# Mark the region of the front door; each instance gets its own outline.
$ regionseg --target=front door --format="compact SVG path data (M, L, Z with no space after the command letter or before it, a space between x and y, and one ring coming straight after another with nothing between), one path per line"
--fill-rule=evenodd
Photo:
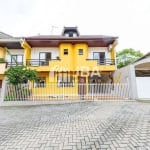
M83 77L79 76L78 79L78 94L83 96L84 95L86 94L86 77Z
M2 80L0 80L0 88L2 88Z

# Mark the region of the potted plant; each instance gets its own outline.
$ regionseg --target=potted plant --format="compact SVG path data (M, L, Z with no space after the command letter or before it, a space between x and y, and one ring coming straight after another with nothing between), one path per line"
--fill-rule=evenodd
M60 60L59 56L57 56L56 59L59 60Z

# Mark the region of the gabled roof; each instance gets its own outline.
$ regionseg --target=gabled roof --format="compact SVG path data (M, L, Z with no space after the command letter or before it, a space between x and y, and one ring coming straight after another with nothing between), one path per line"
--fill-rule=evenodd
M13 37L3 33L3 38L0 39L0 47L7 47L13 49L19 49L21 48L21 44L20 43L21 39L22 39L26 40L28 44L32 47L57 47L62 43L70 43L72 44L85 43L90 47L107 47L115 41L118 37L111 36L99 35L79 35L79 33L77 29L77 27L64 27L64 30L62 31L70 31L74 30L77 32L78 36L74 37L67 37L63 34L64 35L42 35L26 37L23 38L19 37Z
M0 31L0 39L12 38L12 36Z
M21 38L6 38L4 39L0 39L0 47L6 47L10 49L22 49L21 44L20 45Z
M138 59L134 62L133 61L133 66L134 64L136 76L143 77L150 77L150 52L149 52L142 57Z
M12 36L0 31L0 47L6 47L10 49L21 49L20 39L22 39L18 37L18 38Z
M134 61L133 63L135 63L145 58L150 57L150 52L149 52L140 58Z
M29 44L32 47L58 47L60 43L73 43L71 44L79 43L86 43L89 45L87 46L96 47L106 47L113 43L117 38L118 40L118 37L109 36L99 35L80 35L76 37L67 37L60 35L61 36L57 35L37 35L39 36L25 37L25 39Z

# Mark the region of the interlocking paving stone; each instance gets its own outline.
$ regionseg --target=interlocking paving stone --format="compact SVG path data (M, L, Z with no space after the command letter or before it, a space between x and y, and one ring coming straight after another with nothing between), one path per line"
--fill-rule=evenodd
M51 105L35 106L13 107L0 107L0 150L5 150L9 149L14 150L57 150L113 150L150 150L150 103L128 102L120 102L94 101L92 102L88 102L80 103Z

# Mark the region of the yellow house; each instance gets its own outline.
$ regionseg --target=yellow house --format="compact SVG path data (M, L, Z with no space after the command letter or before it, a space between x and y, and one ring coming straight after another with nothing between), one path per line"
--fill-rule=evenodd
M80 90L78 85L85 84L84 94L88 93L90 89L87 83L92 83L96 84L103 83L113 83L113 73L116 69L115 52L115 47L117 44L117 37L110 36L96 35L81 35L76 27L64 27L61 35L41 35L29 37L21 38L6 39L0 40L0 58L4 58L7 62L7 67L15 65L11 56L7 55L4 50L4 46L8 47L12 54L16 59L20 65L24 64L30 68L37 70L39 79L38 83L35 84L35 87L40 88L48 88L47 85L55 85L55 92L59 93L63 87L69 90L78 89L77 91L81 95ZM0 70L0 84L4 77L5 64L0 63L0 68L4 68ZM53 91L48 89L46 93L50 93ZM37 91L34 92L38 93Z

